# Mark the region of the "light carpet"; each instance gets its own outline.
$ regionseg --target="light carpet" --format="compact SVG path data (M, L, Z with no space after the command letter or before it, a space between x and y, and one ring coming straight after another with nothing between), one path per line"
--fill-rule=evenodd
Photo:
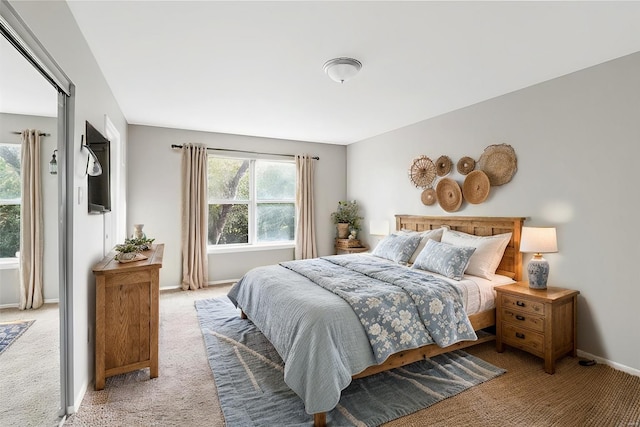
M27 321L20 321L6 322L0 323L0 355L12 344L33 324L35 320L29 320Z
M312 416L305 413L303 402L284 382L284 365L278 353L251 321L240 319L239 312L226 297L196 301L195 305L206 346L210 366L213 372L227 426L277 425L282 426L307 426L313 424ZM343 392L338 406L327 414L327 424L334 426L376 426L423 409L506 372L463 351L455 351L397 369L354 381Z

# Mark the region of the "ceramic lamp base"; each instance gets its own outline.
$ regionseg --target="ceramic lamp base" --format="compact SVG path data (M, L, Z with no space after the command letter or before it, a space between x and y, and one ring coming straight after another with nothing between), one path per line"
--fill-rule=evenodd
M540 254L536 254L531 260L528 264L527 269L529 281L529 287L533 289L547 289L547 281L549 273L549 264Z

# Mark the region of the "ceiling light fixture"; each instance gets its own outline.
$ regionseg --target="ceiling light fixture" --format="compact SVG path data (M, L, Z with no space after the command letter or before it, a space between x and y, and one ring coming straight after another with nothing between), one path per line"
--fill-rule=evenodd
M344 57L335 58L328 61L323 65L323 69L332 80L339 83L343 83L354 77L359 72L362 67L362 63L356 59Z

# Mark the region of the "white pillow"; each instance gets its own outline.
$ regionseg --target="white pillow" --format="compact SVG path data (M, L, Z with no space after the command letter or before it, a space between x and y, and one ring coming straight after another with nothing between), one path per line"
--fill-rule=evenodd
M421 237L421 240L418 246L412 255L409 260L409 264L413 264L418 256L426 245L428 240L433 240L437 242L440 242L445 228L434 229L425 231L420 233Z
M508 233L491 236L476 236L461 232L450 230L444 230L441 241L447 243L457 246L470 247L475 247L476 250L471 257L465 273L489 279L493 279L495 272L499 265L505 250L511 238L512 233Z

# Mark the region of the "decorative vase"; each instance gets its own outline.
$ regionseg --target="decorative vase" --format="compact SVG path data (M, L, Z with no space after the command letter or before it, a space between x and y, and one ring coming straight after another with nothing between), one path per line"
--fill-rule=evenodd
M349 223L338 223L337 226L338 234L338 238L343 239L344 239L348 238L349 234Z
M144 232L142 230L144 226L144 224L134 224L134 231L132 237L136 239L139 239L147 237L146 236Z
M547 289L547 281L549 273L549 265L547 261L543 258L541 254L537 253L530 261L527 267L528 276L529 280L529 287L533 289Z

